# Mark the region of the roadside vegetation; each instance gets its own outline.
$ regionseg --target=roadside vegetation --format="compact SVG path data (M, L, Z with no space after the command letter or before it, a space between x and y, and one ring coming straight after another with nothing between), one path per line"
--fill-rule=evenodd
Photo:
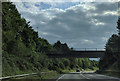
M49 71L51 72L46 72L42 73L44 72L41 73L41 72L36 75L32 76L34 75L24 77L12 78L12 80L17 80L20 81L18 80L24 81L28 80L26 79L31 80L38 80L43 81L47 79L53 79L54 76L58 76L58 72L54 71Z
M2 26L3 24L2 31L2 60L3 64L2 69L3 67L3 73L2 71L3 76L17 75L19 74L34 73L47 72L52 70L53 71L57 71L57 73L55 74L69 72L72 70L75 70L76 68L83 69L91 69L93 70L98 67L98 61L94 61L90 60L87 58L49 58L46 56L46 52L55 51L62 51L62 52L71 50L66 43L63 44L59 41L52 45L45 39L38 36L38 32L33 29L34 28L30 26L30 22L28 22L23 18L21 16L18 11L16 7L13 3L9 2L3 2L2 5Z
M101 73L113 76L117 76L118 77L119 76L120 78L120 19L119 17L117 24L117 26L118 34L114 34L111 36L106 44L106 48L105 46L106 50L106 53L104 57L104 58L101 59L99 63L99 71L97 72Z

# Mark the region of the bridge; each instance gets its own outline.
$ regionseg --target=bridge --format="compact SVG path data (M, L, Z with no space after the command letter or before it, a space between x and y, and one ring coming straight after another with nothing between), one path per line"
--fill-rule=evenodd
M63 52L58 52L52 51L47 53L46 55L51 58L100 58L104 56L105 52L105 50L103 49L96 49L98 48L93 49L89 48L91 49L87 48L83 48L85 49L75 50L74 50Z

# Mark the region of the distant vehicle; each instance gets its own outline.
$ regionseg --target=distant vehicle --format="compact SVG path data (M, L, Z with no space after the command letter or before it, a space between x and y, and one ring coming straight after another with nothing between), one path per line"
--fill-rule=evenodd
M80 72L79 68L78 70L77 68L76 72Z

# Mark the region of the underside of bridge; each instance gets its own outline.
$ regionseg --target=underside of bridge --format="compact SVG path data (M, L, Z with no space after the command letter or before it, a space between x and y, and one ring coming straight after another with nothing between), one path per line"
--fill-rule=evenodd
M106 51L71 51L67 52L48 52L46 55L51 58L100 58L104 56L105 52Z

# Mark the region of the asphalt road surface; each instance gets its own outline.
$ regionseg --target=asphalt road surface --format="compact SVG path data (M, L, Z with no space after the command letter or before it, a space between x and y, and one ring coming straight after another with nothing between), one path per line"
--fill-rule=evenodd
M64 74L58 77L57 77L56 81L120 81L120 79L118 78L108 76L97 74L93 72L74 72L70 73Z

